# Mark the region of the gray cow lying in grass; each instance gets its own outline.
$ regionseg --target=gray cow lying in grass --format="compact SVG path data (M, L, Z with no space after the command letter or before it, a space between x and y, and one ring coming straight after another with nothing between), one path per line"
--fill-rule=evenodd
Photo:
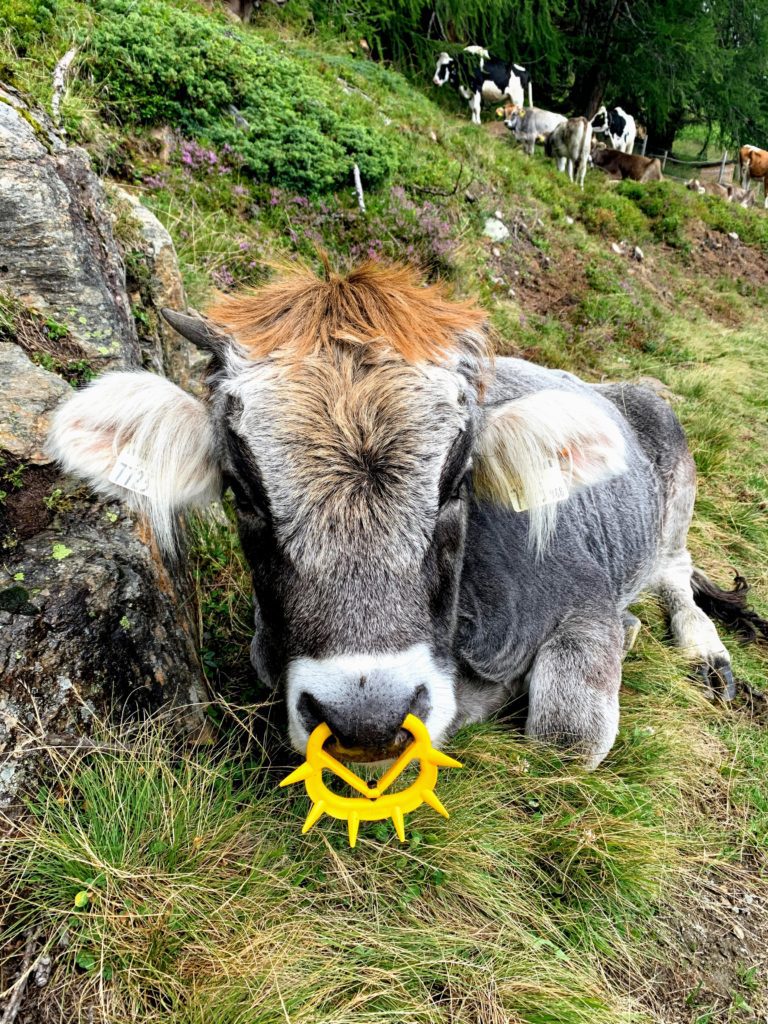
M627 608L643 590L657 594L668 611L672 638L712 687L733 694L729 655L696 597L737 618L744 598L721 591L693 569L686 543L696 487L694 466L681 428L670 408L652 392L633 384L591 386L572 375L511 358L489 359L482 312L471 304L451 302L437 285L425 289L408 269L368 264L343 277L299 271L244 297L226 297L212 314L214 322L168 311L173 327L211 352L208 396L201 400L148 372L109 373L72 397L56 414L51 444L62 464L106 495L118 496L148 516L162 545L173 547L176 512L216 500L227 486L234 493L240 536L253 576L256 617L251 659L257 675L286 695L290 740L302 753L312 728L326 720L347 757L370 762L391 757L409 740L401 726L409 711L424 720L436 744L444 742L461 724L485 719L514 695L528 694L527 735L576 749L593 768L607 755L617 735L622 659L639 625Z

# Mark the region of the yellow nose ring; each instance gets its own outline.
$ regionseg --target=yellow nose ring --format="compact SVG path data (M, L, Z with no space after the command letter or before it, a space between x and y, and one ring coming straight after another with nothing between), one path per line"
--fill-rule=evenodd
M382 776L375 786L370 786L322 747L332 733L328 725L323 722L313 730L307 743L305 762L283 780L280 787L303 781L312 804L302 829L304 835L324 814L347 821L350 847L355 848L360 821L391 819L401 842L405 842L404 815L425 803L448 819L449 814L434 792L439 767L462 767L461 763L433 747L426 726L410 713L401 726L415 738ZM324 784L322 772L326 768L353 789L364 795L360 797L347 797L333 792ZM407 788L395 793L385 792L411 762L420 761L419 775Z

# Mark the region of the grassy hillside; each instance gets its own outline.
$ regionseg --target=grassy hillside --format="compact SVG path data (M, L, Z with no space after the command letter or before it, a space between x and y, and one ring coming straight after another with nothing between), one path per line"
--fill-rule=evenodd
M2 847L4 910L0 991L16 979L29 930L43 938L53 960L51 981L33 994L25 1020L45 1019L223 1024L386 1022L444 1024L751 1021L767 1014L768 926L768 708L745 693L728 709L709 703L665 641L664 619L650 600L637 609L645 627L625 666L621 735L607 762L593 775L497 722L464 730L450 746L466 769L440 775L439 794L452 813L447 823L425 808L408 821L409 844L401 847L388 825L362 826L356 851L348 850L344 827L329 821L300 836L307 799L275 787L290 757L279 748L278 710L249 671L249 590L238 545L225 518L197 525L194 561L202 602L201 651L213 688L222 696L211 712L223 725L221 748L203 753L176 750L155 724L117 737L104 726L105 750L61 765L55 784L37 796ZM74 40L81 49L63 112L71 137L87 145L101 171L136 190L175 237L191 303L201 308L215 289L234 289L265 279L271 261L315 257L319 245L342 267L364 257L409 259L483 301L500 351L575 370L591 380L654 377L666 387L689 434L702 479L691 543L699 564L724 585L737 569L754 584L754 607L768 614L768 399L768 215L691 194L675 183L612 185L592 171L582 194L539 155L528 161L501 132L470 126L460 105L331 43L290 35L276 13L247 30L196 3L47 1L54 14L23 20L29 5L15 0L1 67L17 86L49 102L51 67ZM728 638L738 676L759 690L766 684L767 654ZM487 217L498 215L511 233L495 244L482 234ZM355 161L361 168L368 210L358 210L350 176Z

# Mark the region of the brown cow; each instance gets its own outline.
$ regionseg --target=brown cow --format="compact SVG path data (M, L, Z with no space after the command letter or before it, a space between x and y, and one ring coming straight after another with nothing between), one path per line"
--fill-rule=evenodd
M592 161L594 166L598 167L611 177L617 179L628 179L643 182L663 179L659 158L649 158L639 155L624 153L618 150L597 146L592 151Z
M741 184L744 189L749 189L750 180L762 181L764 192L764 206L768 209L768 152L750 145L743 145L739 151L739 162L741 173Z

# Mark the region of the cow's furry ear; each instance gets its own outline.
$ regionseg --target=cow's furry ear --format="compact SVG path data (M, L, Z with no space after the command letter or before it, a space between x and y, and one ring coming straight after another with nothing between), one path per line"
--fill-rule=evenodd
M475 496L510 506L518 510L529 510L531 541L539 552L544 548L554 527L558 503L578 489L599 483L626 471L625 441L617 422L594 401L577 393L555 389L547 389L490 409L478 439L473 457L473 480Z
M215 456L214 433L206 405L164 378L145 372L116 372L107 374L75 394L56 411L48 443L49 450L65 470L88 481L99 493L119 498L148 516L161 547L170 551L175 543L176 513L184 508L205 506L221 494L221 476Z

